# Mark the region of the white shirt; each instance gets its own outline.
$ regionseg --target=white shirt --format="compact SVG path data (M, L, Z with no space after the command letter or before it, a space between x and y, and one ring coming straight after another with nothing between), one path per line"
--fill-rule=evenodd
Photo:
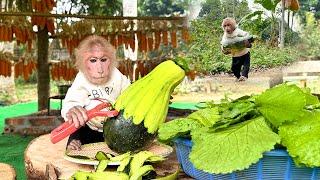
M221 42L221 44L226 44L230 42L234 42L235 41L240 40L249 36L249 33L238 28L237 28L230 34L224 32ZM244 55L248 53L249 52L249 48L243 48L245 49L237 50L232 50L231 52L231 56L234 57L239 57Z
M116 68L112 68L109 80L104 84L100 85L96 85L89 82L85 77L83 73L79 71L74 81L71 86L68 90L64 99L62 107L61 112L62 117L66 120L66 115L69 110L70 109L75 106L79 106L83 107L88 110L92 109L100 103L102 102L95 100L97 98L108 100L112 104L114 104L117 98L123 91L125 89L130 85L130 80L125 76ZM100 131L102 132L101 120L98 125L94 118L86 123L91 129Z

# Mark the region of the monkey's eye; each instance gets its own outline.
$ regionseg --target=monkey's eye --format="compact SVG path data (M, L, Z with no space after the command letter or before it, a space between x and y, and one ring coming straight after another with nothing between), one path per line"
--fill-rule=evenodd
M88 60L92 63L98 62L97 61L97 59L93 58L91 58Z
M108 61L108 58L101 58L100 60L101 62L105 62Z

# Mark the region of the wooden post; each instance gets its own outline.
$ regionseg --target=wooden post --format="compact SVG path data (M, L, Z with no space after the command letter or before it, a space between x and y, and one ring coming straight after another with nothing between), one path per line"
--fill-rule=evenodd
M50 88L49 64L48 61L48 48L49 40L48 31L46 27L42 28L44 29L39 29L37 33L37 50L38 48L37 57L38 55L37 63L37 67L38 71L37 76L38 83L37 83L38 103L38 110L40 111L48 108L48 100Z

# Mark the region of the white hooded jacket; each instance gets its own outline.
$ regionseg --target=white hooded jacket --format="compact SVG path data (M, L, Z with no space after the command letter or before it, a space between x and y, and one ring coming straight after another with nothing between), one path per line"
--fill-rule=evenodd
M233 42L244 38L249 36L250 35L249 33L238 28L237 28L230 34L224 32L221 42L221 44L225 44L229 42ZM244 55L248 53L249 52L249 48L245 48L240 50L231 51L231 56L234 57L239 57Z
M114 104L117 98L123 91L125 89L130 85L130 80L125 76L116 68L112 68L109 80L104 84L100 85L96 85L89 82L85 77L83 73L79 71L72 85L68 90L62 106L61 113L62 117L67 121L66 116L67 112L74 106L79 106L83 107L88 110L93 108L98 105L101 101L96 100L97 98L102 99L108 101L112 104ZM96 130L102 132L102 122L93 118L93 119L87 122L87 124L91 129Z

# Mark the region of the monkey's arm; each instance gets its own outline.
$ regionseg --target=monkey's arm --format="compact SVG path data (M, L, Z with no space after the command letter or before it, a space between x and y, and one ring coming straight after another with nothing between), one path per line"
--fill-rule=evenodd
M76 106L80 106L83 107L89 103L89 95L88 91L83 87L84 80L83 82L82 78L80 74L78 74L68 91L64 100L63 103L61 111L61 115L66 121L66 115L70 109Z

